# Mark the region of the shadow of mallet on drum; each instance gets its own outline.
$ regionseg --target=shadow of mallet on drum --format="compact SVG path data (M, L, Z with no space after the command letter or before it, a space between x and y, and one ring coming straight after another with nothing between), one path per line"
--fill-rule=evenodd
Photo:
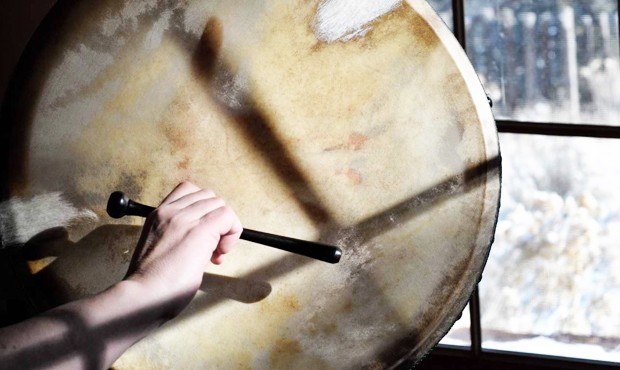
M33 278L45 291L42 306L46 309L102 291L124 278L141 231L142 227L129 225L103 225L93 230L77 242L69 240L67 231L63 228L51 229L37 235L24 245L24 253L34 274ZM264 300L271 292L271 285L265 282L205 273L200 288L211 300L216 302L229 299L248 304Z
M290 190L295 199L309 218L321 231L319 241L330 244L336 244L344 239L347 243L341 246L349 250L360 246L376 235L377 231L385 232L430 209L441 201L484 183L488 176L494 176L494 172L499 169L502 159L498 156L474 165L423 191L353 225L345 226L338 223L331 214L328 206L323 203L307 177L296 163L285 145L278 137L267 117L248 92L235 86L235 74L220 54L223 37L223 28L221 22L214 16L207 21L201 38L192 54L192 60L195 72L203 81L212 98L228 116L232 118L253 148L259 152L281 180Z
M384 233L429 210L439 203L452 197L466 192L485 183L488 177L499 176L498 172L501 166L501 157L497 156L486 161L468 168L461 173L452 176L443 181L436 184L417 194L394 205L351 226L337 230L324 232L323 238L329 242L337 237L347 236L348 248L362 245L377 235L377 230Z
M237 77L233 70L220 54L223 40L223 26L220 20L215 17L210 17L207 21L202 35L191 56L194 72L202 81L211 98L239 129L244 138L263 158L283 184L288 187L295 200L311 222L318 226L336 223L327 206L323 201L307 176L293 158L292 154L273 129L273 125L252 96L251 92L236 86L235 81ZM183 43L183 37L179 37L179 42Z

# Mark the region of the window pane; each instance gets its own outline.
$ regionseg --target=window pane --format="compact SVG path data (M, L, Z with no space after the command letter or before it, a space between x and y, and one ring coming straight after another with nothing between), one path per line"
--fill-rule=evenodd
M620 69L617 0L573 1L546 0L542 1L527 0L523 1L467 0L465 4L467 51L489 95L494 100L494 112L497 118L517 120L620 125Z
M612 139L564 138L530 135L501 134L500 138L503 160L503 178L501 206L495 241L480 285L483 338L483 347L488 348L620 362L620 160L620 141Z
M456 322L446 336L441 340L439 344L447 345L471 347L470 324L470 318L469 303L465 308L460 319L456 321Z
M452 0L429 0L428 2L433 8L441 17L443 21L447 24L450 29L453 29L453 21L452 4Z

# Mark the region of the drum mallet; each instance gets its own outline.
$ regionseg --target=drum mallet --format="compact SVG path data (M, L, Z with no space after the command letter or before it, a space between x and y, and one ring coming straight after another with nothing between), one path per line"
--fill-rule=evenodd
M325 244L271 234L244 228L240 237L241 239L261 244L308 257L334 264L339 262L342 255L341 249L337 247ZM114 218L120 218L124 216L135 216L146 217L156 209L147 205L141 204L130 199L122 192L116 191L111 194L108 200L107 207L107 211L108 215Z

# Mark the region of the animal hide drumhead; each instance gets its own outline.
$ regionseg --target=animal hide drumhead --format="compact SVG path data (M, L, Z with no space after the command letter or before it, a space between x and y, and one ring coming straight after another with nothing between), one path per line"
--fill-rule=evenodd
M96 293L123 278L143 221L137 218L109 219L104 210L109 193L120 189L137 201L155 205L181 180L214 189L236 211L246 228L336 245L344 250L340 264L333 265L240 240L222 266L206 266L202 288L184 313L126 351L113 368L328 369L384 369L417 362L444 336L466 304L481 275L494 234L500 190L499 151L494 120L484 92L467 57L447 27L424 0L326 0L214 1L103 0L99 1L60 1L40 28L21 63L3 125L9 143L8 189L11 196L59 194L77 209L95 212L97 217L81 218L52 236L36 237L24 246L31 290L42 308Z

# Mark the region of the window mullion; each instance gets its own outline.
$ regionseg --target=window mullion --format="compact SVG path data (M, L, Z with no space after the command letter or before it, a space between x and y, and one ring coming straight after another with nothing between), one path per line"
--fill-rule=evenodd
M469 307L470 311L470 328L471 352L476 358L481 354L481 333L480 316L479 301L478 288L476 287L470 299ZM453 33L465 51L466 49L465 19L464 10L464 0L452 0L453 28Z
M470 324L471 346L471 350L475 358L480 357L482 345L481 331L480 314L480 305L479 300L478 287L476 287L473 292L469 302L470 316Z
M464 0L452 0L453 22L453 32L455 36L463 48L466 49L465 27L464 4Z

